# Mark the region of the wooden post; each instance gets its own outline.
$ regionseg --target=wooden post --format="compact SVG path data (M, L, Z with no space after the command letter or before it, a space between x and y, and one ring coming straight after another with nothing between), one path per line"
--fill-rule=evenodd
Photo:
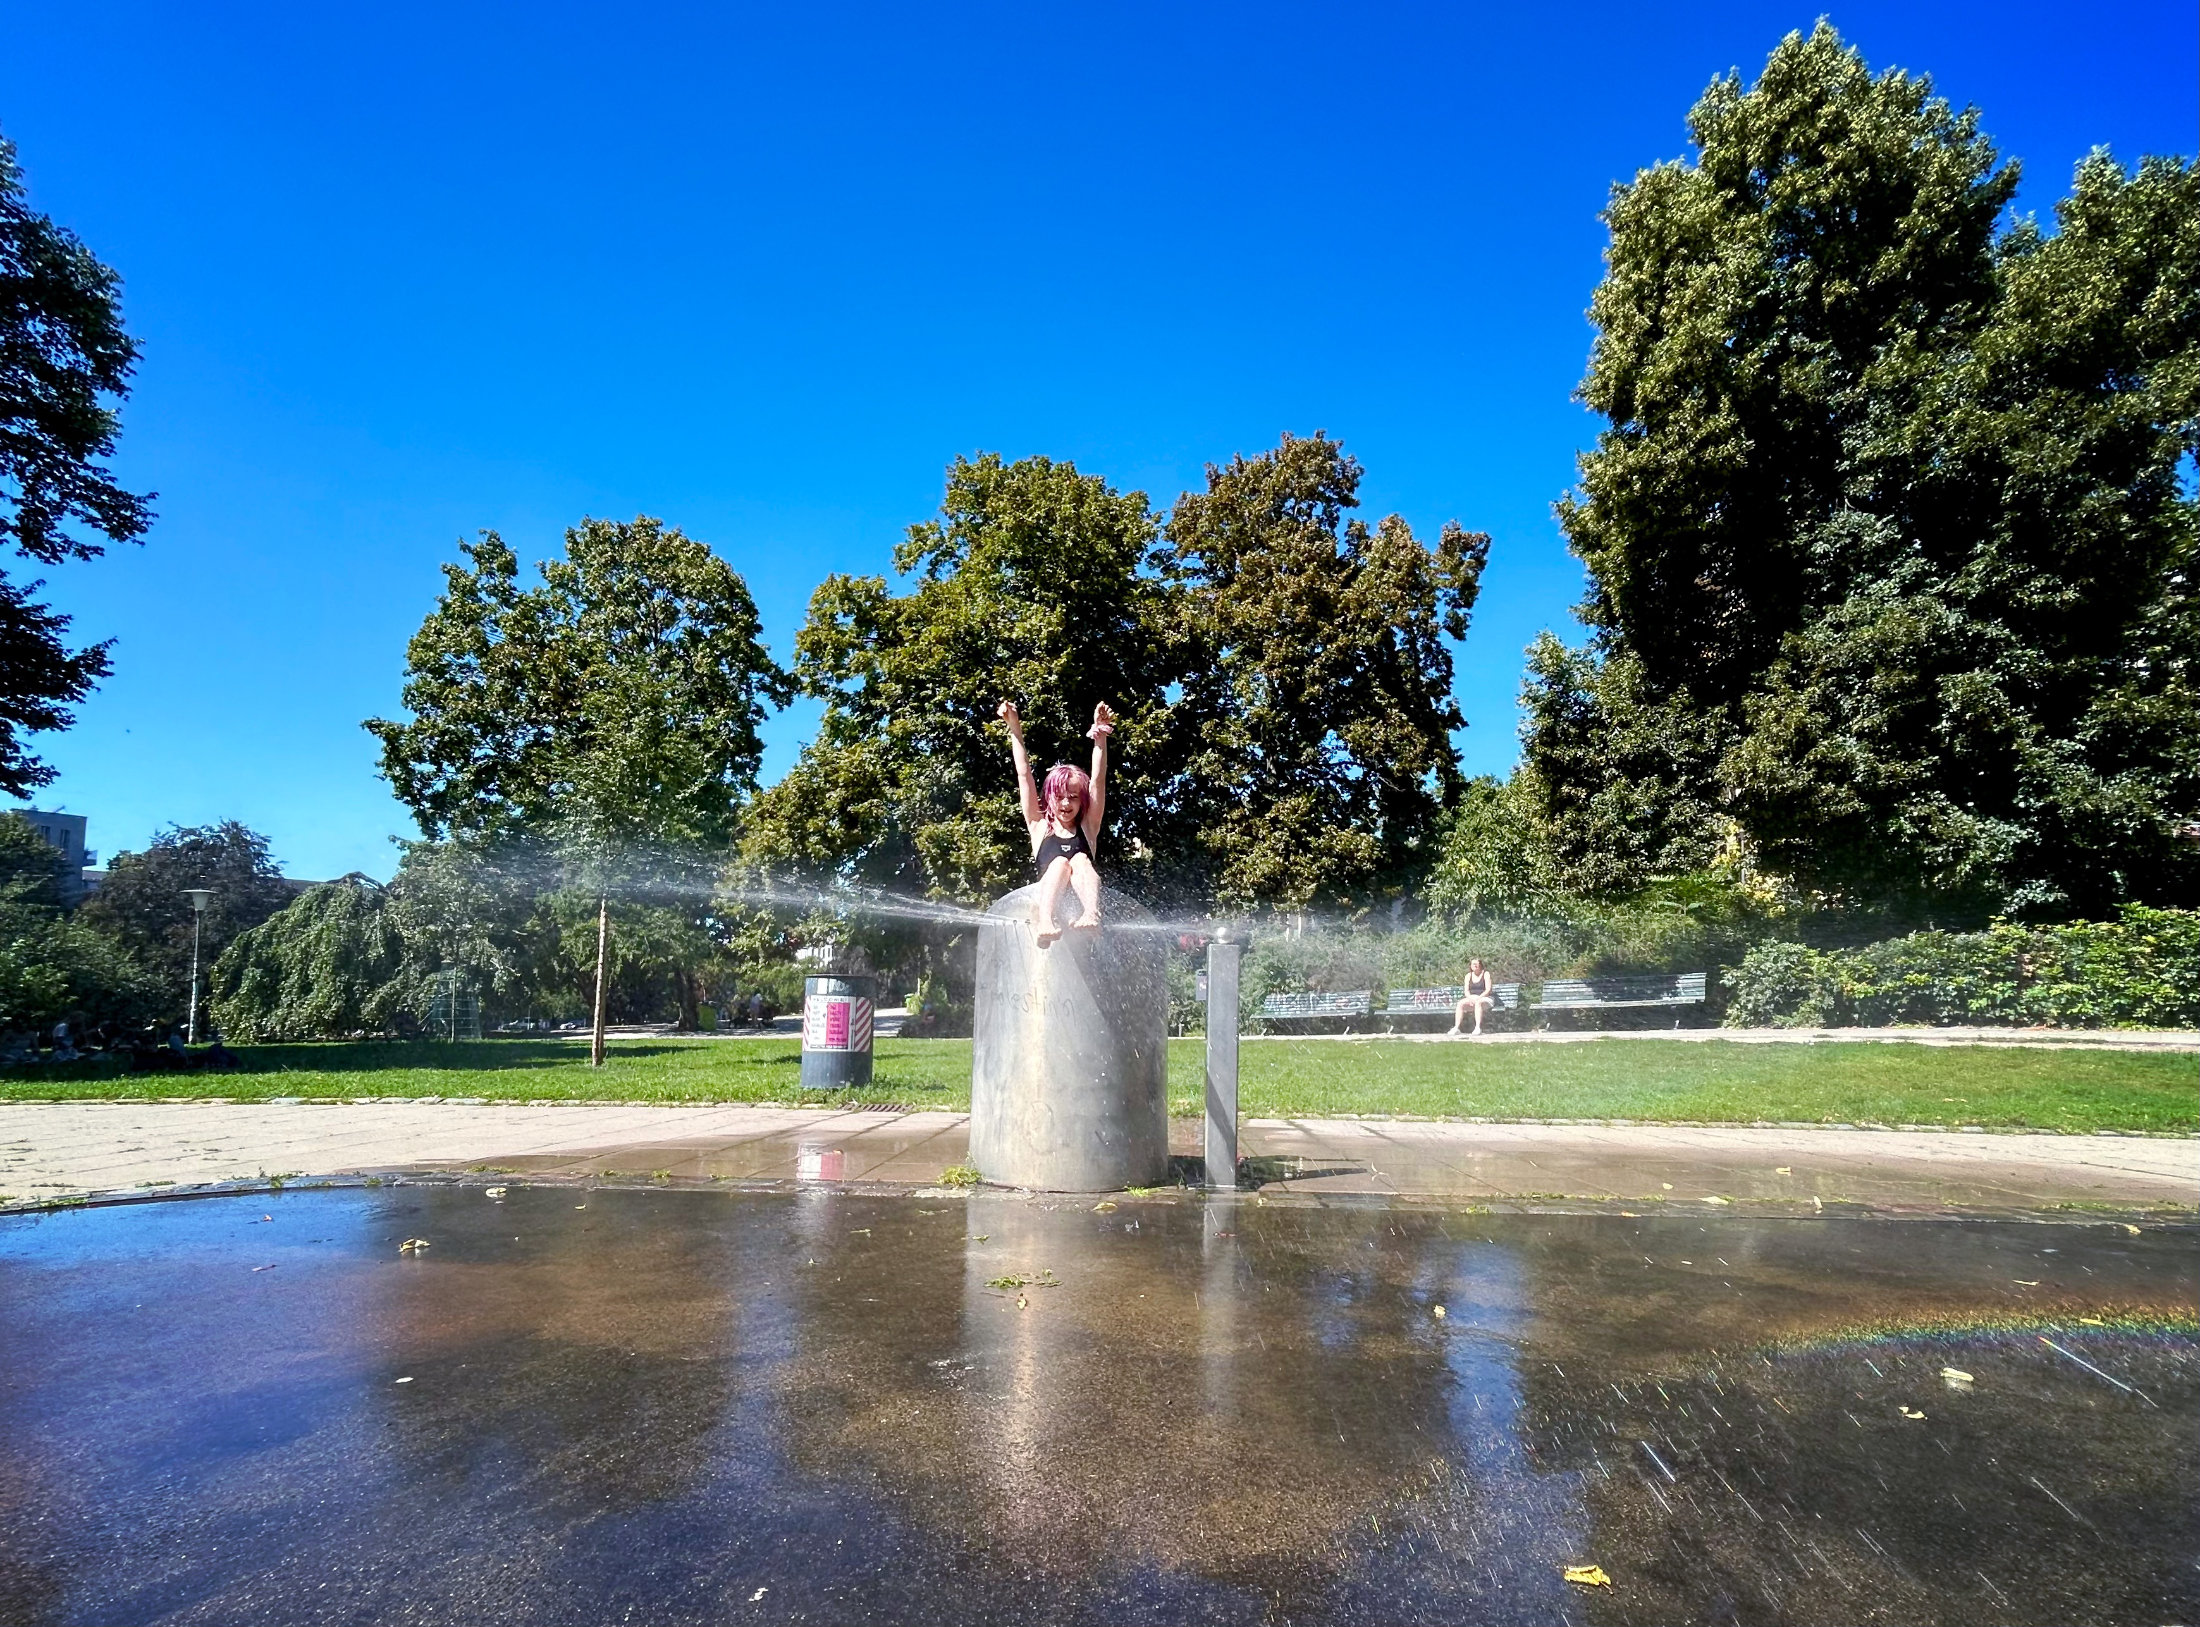
M600 894L599 905L598 959L594 1004L591 1066L597 1068L603 1067L605 1058L605 1024L607 979L608 921L608 896Z

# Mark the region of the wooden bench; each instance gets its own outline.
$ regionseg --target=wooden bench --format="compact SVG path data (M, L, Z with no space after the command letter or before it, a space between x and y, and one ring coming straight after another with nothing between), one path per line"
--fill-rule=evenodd
M1446 988L1421 988L1393 989L1388 992L1386 1015L1393 1017L1406 1016L1440 1016L1451 1020L1465 994L1462 985ZM1517 1010L1521 1003L1521 984L1515 983L1493 983L1490 997L1493 1010Z
M1669 976L1603 977L1578 980L1545 980L1540 997L1532 1009L1547 1012L1700 1005L1707 999L1707 973L1694 973Z
M1372 990L1345 992L1314 991L1271 994L1264 998L1259 1015L1266 1021L1288 1021L1365 1018L1372 1012Z

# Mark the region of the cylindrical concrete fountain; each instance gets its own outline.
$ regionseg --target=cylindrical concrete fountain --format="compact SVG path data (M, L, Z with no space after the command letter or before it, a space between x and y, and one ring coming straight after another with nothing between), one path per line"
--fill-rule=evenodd
M1045 1190L1100 1191L1161 1182L1168 1170L1166 1071L1167 997L1163 943L1146 911L1119 892L1103 890L1101 929L1067 932L1050 947L1040 948L1030 924L1036 884L998 899L978 937L970 1159L988 1182Z

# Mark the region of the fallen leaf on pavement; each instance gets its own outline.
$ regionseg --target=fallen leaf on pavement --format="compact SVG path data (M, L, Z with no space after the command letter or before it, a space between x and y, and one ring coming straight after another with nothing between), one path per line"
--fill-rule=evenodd
M1951 1367L1943 1367L1940 1371L1940 1375L1947 1386L1952 1389L1968 1388L1975 1380L1971 1373Z
M1728 1205L1732 1201L1724 1196L1710 1195L1702 1198L1701 1201L1707 1204L1718 1205Z
M1440 1319L1446 1317L1446 1310L1443 1305L1437 1304L1432 1307L1434 1317Z
M1093 1212L1100 1213L1116 1212L1118 1205L1112 1201L1104 1200L1094 1206Z
M1923 1412L1906 1406L1900 1406L1898 1409L1903 1417L1914 1420L1923 1420L1926 1416Z
M1562 1568L1563 1578L1566 1582L1584 1586L1607 1587L1612 1585L1609 1577L1599 1565L1569 1565Z
M430 1241L422 1238L409 1238L402 1241L399 1247L401 1254L416 1254L431 1247Z

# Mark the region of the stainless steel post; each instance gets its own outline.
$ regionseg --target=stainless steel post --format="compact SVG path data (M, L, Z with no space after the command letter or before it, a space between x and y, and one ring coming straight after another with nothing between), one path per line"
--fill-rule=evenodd
M1239 971L1243 945L1220 937L1208 945L1204 1155L1207 1186L1212 1189L1235 1188L1238 1152Z
M1091 1191L1159 1184L1168 1174L1166 962L1163 941L1145 910L1111 888L1102 894L1104 925L1097 931L1071 931L1045 949L1037 945L1030 922L1038 888L1031 885L994 903L979 933L976 967L970 1160L988 1182L1040 1190Z

